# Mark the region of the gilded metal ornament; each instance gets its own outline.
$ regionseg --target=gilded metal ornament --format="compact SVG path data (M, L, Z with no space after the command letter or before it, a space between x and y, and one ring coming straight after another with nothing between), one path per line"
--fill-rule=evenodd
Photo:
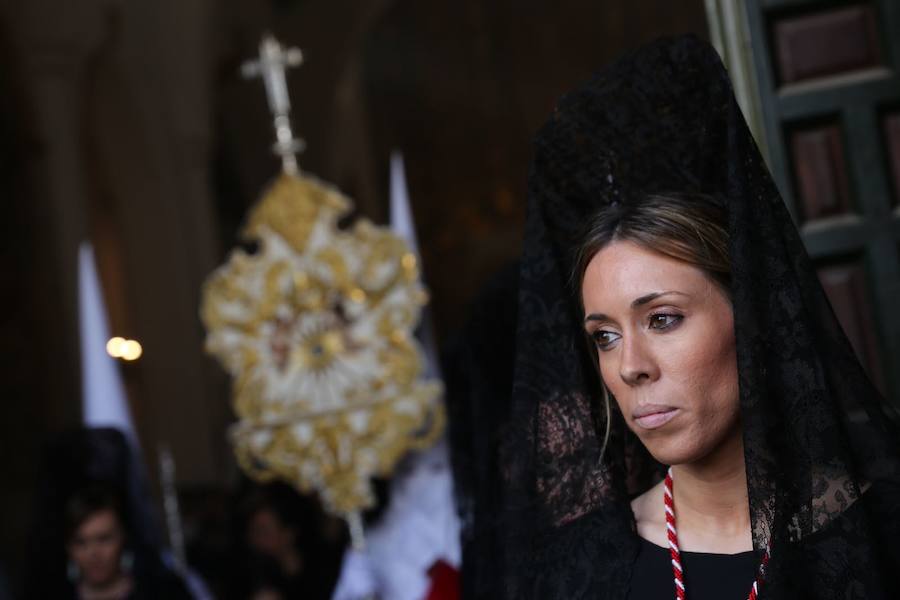
M439 382L422 380L424 357L412 333L428 296L420 281L418 261L404 240L362 218L346 229L338 228L338 220L351 209L351 202L333 188L309 176L284 172L276 179L250 214L241 235L255 246L254 252L236 247L225 264L211 275L204 285L201 316L208 332L206 346L233 377L233 404L239 420L230 433L239 463L246 472L260 480L285 479L304 492L317 491L327 511L345 517L374 504L371 476L388 476L404 452L432 444L445 425Z

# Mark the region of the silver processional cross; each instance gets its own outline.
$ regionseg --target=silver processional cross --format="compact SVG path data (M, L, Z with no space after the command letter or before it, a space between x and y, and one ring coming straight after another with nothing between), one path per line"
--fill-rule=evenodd
M300 65L303 61L302 52L297 48L284 48L271 34L266 33L260 43L258 60L245 62L241 67L242 74L245 78L262 77L265 86L269 107L273 115L276 141L273 147L274 153L281 158L283 171L290 174L298 174L296 154L304 149L305 143L300 139L294 138L290 121L290 100L286 80L286 68Z

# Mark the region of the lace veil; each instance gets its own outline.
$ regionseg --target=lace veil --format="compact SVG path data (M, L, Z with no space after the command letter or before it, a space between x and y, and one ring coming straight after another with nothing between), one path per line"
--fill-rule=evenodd
M500 506L493 530L503 553L483 557L492 567L493 588L510 598L624 598L638 546L629 500L658 478L660 469L613 411L611 441L600 460L605 418L599 382L582 333L580 307L569 281L575 245L584 222L611 203L624 203L653 192L697 192L719 197L727 204L740 397L754 546L759 553L771 539L772 557L762 598L900 598L900 467L897 431L885 404L859 364L830 307L797 232L736 104L726 72L713 48L693 37L666 38L629 54L562 99L536 139L529 181L529 207L519 278L511 409L504 417L497 475L502 483L488 500Z

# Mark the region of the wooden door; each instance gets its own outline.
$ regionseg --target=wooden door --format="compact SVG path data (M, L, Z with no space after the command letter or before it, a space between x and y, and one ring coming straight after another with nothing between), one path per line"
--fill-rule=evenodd
M900 409L900 76L900 3L895 0L841 1L813 0L746 0L744 18L752 55L767 153L772 171L815 264L831 303L854 348L876 385Z

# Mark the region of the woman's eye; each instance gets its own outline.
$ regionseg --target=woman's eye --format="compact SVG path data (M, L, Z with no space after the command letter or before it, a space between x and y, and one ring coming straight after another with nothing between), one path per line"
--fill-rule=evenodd
M621 336L614 332L602 330L593 332L592 337L598 349L602 351L609 349L614 342L618 340Z
M662 330L673 326L680 322L684 316L673 314L657 313L659 314L654 314L649 317L649 327L652 329Z

